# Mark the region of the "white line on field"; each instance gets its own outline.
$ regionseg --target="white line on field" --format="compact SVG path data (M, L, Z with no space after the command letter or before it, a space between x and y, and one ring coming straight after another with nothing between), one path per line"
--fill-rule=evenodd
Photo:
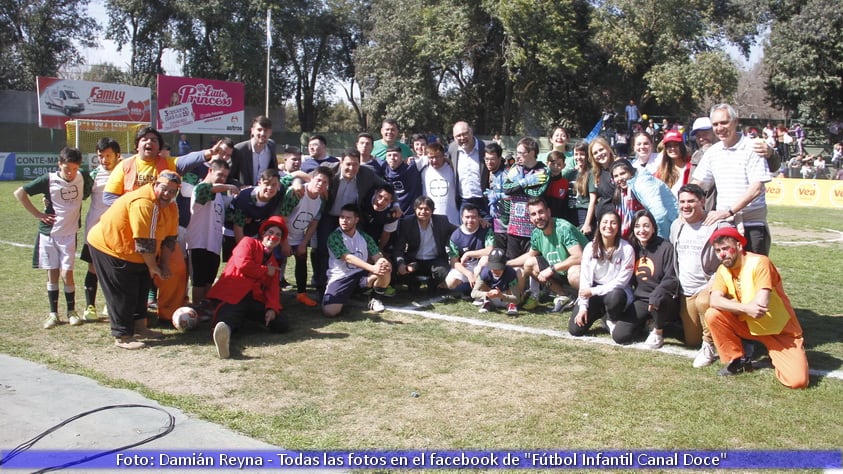
M399 307L393 306L386 306L387 310L395 312L414 315L426 318L464 324L481 327L486 327L508 331L553 337L558 338L619 347L650 351L642 342L623 346L614 343L610 338L589 336L577 337L571 335L566 331L528 327L513 324L481 320L457 316L446 315L429 311L416 309L408 306ZM695 357L697 351L674 346L665 346L657 351L691 359ZM810 369L810 374L817 376L833 378L843 380L843 371L838 370L830 371L826 370ZM435 302L441 301L442 297L437 297L426 301L420 302L421 306L428 306Z
M481 327L486 327L508 331L547 336L556 338L580 341L591 343L630 348L640 350L649 350L641 343L632 344L625 346L619 346L608 338L604 338L589 336L575 337L566 332L549 329L535 328L506 323L502 323L448 315L416 309L408 306L401 307L393 306L385 306L388 310L399 313L414 315L427 318L471 325ZM657 351L680 356L692 359L696 356L696 351L673 346L666 346ZM811 375L834 378L843 380L843 371L836 370L832 371L814 369L810 369ZM23 248L33 248L29 245L0 240L0 243ZM438 297L422 302L422 306L428 306L435 302L441 301L442 297ZM840 240L843 240L843 232Z

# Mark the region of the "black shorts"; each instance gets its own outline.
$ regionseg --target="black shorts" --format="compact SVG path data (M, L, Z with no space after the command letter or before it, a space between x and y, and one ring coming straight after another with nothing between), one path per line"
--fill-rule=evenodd
M87 243L84 243L81 251L81 255L80 258L84 261L90 264L93 263L93 262L89 248Z
M198 248L189 250L190 267L193 286L198 286L200 287L209 286L215 281L220 264L220 255L204 249Z
M563 275L555 271L551 279L561 285L566 286L571 286L567 279L567 275ZM550 266L549 262L548 262L544 256L540 255L536 257L539 269L539 271L542 271Z

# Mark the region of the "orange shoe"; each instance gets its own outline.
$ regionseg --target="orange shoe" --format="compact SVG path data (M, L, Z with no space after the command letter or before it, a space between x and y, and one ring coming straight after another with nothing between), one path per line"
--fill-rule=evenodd
M317 302L312 299L305 293L297 293L296 301L308 307L314 307L318 306L318 302Z

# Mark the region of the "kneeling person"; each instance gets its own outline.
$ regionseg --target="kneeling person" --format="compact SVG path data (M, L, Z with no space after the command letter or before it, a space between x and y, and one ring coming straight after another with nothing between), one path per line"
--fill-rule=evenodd
M322 303L324 316L335 317L342 309L346 301L357 288L373 288L373 295L369 303L369 309L378 312L384 311L384 307L380 299L389 285L392 268L390 263L381 253L376 242L369 236L356 228L360 218L357 205L352 203L342 206L339 217L339 227L328 236L327 245L329 252L328 281Z
M506 265L505 253L503 249L493 249L488 257L487 265L481 270L472 290L471 296L476 299L481 299L483 303L480 309L480 313L485 313L497 308L506 307L508 316L517 316L517 303L521 298L520 285L521 273L520 269L515 269Z

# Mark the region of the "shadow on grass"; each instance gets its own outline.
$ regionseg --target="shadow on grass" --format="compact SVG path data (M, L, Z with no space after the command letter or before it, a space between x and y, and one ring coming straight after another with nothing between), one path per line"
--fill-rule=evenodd
M805 347L810 367L814 369L827 370L837 370L843 367L843 361L822 348L831 344L840 343L843 339L843 316L831 316L819 314L812 310L803 308L795 308L796 313L805 335Z

